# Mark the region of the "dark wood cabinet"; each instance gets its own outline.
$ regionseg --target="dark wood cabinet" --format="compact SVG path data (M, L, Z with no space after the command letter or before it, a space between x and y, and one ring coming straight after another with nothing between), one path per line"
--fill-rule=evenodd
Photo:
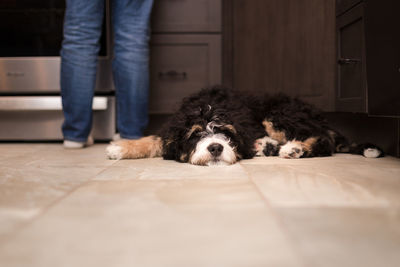
M334 107L335 71L335 0L230 0L225 0L224 5L225 14L224 25L224 52L224 82L230 84L235 88L255 92L265 92L272 93L283 92L289 95L299 97L327 111L333 111Z
M400 116L400 21L398 15L400 11L400 0L384 0L380 1L368 0L337 0L337 7L338 73L336 111L365 113L375 116Z
M163 32L174 33L180 32L193 33L201 32L214 33L221 33L221 14L222 4L221 0L155 0L153 12L152 29L153 33Z
M151 51L150 66L150 97L149 110L151 114L170 114L174 112L182 99L204 87L222 83L221 40L222 0L155 0L152 18L152 36L150 44Z

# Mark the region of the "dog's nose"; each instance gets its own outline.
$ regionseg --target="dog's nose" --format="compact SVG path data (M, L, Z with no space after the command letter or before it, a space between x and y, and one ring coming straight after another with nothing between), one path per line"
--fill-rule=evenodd
M217 143L213 143L211 144L210 144L207 148L210 153L215 157L219 156L219 154L220 156L223 150L223 146L221 144Z

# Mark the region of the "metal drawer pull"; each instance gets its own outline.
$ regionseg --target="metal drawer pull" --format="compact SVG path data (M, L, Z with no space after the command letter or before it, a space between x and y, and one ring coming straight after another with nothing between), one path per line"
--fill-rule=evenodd
M185 72L180 72L173 70L169 70L171 71L163 72L159 72L158 74L159 78L169 77L170 78L178 78L182 77L180 78L185 79L187 78L187 73Z
M349 64L356 64L362 61L359 59L344 58L340 58L338 61L338 64L342 65Z
M62 106L61 97L57 96L31 97L20 96L16 96L8 97L10 96L0 97L0 111L11 111L34 110L38 111L51 110L57 111L62 110ZM93 101L92 110L107 110L107 97L94 97Z

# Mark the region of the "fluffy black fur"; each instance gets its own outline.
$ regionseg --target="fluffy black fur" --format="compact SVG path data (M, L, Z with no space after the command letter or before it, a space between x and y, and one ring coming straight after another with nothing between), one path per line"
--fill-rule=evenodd
M271 121L275 129L285 134L287 141L295 140L304 141L313 136L317 141L313 143L311 151L305 151L301 157L329 156L336 152L345 152L363 154L365 148L377 148L380 152L379 156L383 156L382 150L371 144L353 146L339 133L329 128L326 120L316 108L297 99L291 98L282 94L271 96L266 95L262 98L258 98L221 87L218 86L203 90L198 93L184 99L180 108L163 128L160 135L163 143L162 155L164 159L188 162L194 152L199 141L211 133L206 129L213 125L213 133L225 135L229 141L230 146L234 148L237 160L255 157L254 145L257 139L262 138L267 135L265 128L261 123L266 120ZM264 155L269 156L278 155L281 147L284 143L274 145L267 143L263 149Z

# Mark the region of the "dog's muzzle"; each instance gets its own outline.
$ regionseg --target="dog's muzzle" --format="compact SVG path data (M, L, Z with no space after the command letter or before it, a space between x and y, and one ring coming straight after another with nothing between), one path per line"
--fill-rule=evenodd
M222 134L212 134L214 135L209 135L200 140L197 144L196 147L189 160L191 164L207 166L214 165L228 165L233 164L237 161L237 157L234 148L232 147L228 138Z

